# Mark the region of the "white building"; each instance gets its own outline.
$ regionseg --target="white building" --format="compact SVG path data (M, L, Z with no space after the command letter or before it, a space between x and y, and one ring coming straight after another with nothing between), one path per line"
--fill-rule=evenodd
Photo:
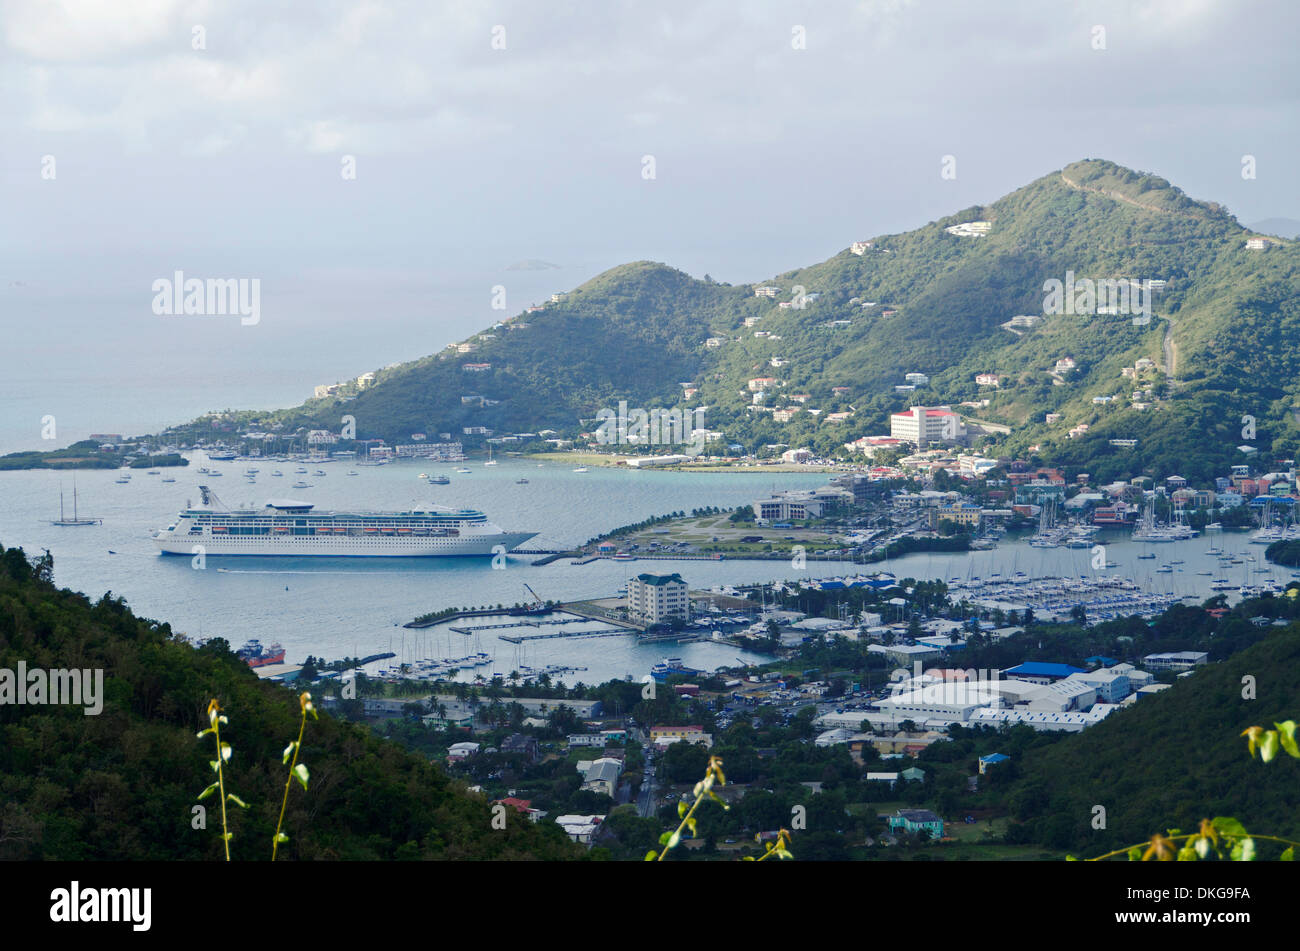
M556 817L555 821L573 841L589 845L598 831L605 817L598 815L563 815Z
M690 610L687 584L678 574L656 575L646 573L628 580L628 613L633 619L651 623L656 623L675 617L689 620Z
M1151 671L1166 670L1188 671L1197 666L1206 664L1208 660L1208 652L1179 651L1146 655L1143 659L1143 666Z
M985 708L975 712L970 721L969 726L986 725L994 728L1004 723L1009 724L1024 723L1039 731L1055 731L1078 732L1099 722L1116 709L1116 705L1096 704L1087 712L1059 712L1033 711L1022 708L1008 709Z
M935 407L913 406L905 413L891 413L891 436L922 447L936 441L958 441L966 436L966 427L960 416L948 406Z
M1128 674L1104 670L1097 670L1074 674L1061 683L1076 681L1095 690L1097 700L1112 704L1121 702L1132 690Z
M970 221L944 228L948 234L961 237L981 237L986 235L991 231L992 221Z

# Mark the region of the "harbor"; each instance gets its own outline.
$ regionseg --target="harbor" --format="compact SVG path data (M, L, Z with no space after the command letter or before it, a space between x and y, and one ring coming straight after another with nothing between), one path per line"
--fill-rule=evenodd
M191 469L176 469L177 485L144 476L116 486L114 469L78 472L80 501L92 498L102 525L83 531L62 530L51 546L48 521L59 516L59 474L39 470L0 472L10 512L6 543L53 550L57 584L88 592L119 591L145 616L167 617L173 629L191 637L220 636L238 644L252 636L283 644L288 666L312 656L364 656L398 648L395 635L438 634L445 646L409 658L452 662L479 651L496 652L497 664L458 668L450 677L461 681L515 666L586 666L586 682L642 676L670 650L699 670L734 664L747 653L709 635L674 646L636 636L638 628L607 616L610 602L599 600L641 572L680 572L693 591L768 582L809 583L861 570L944 581L959 597L1028 605L1038 614L1070 609L1067 596L1083 602L1090 621L1111 613L1157 609L1159 601L1103 603L1102 597L1162 596L1196 604L1220 594L1230 603L1255 590L1281 591L1293 572L1264 561L1264 547L1246 530L1230 530L1156 544L1133 541L1133 527L1100 527L1087 548L1030 546L1028 538L1004 534L987 550L915 552L856 567L841 557L809 555L797 568L786 551L763 559L621 561L602 556L575 568L567 557L534 551L567 552L621 524L703 504L726 508L750 501L756 492L753 473L719 473L704 481L672 472L597 470L573 475L568 467L511 459L440 488L417 481L418 465L359 466L357 478L324 479L310 492L321 508L347 510L362 500L375 509L404 510L435 489L447 505L488 508L505 523L544 531L528 554L510 555L501 571L485 559L334 559L275 557L225 560L209 552L204 569L193 558L159 558L149 536L207 481L196 470L211 461L200 455ZM1075 579L1112 575L1137 587L1064 592L1001 590L995 584L1019 572L1034 579ZM588 623L521 626L519 622L559 617L515 608L525 582ZM232 507L265 505L265 490L239 481L224 488ZM821 473L779 473L777 486L794 489L824 485ZM446 627L513 625L470 635L446 631ZM1098 544L1104 549L1106 569L1093 568ZM954 588L978 579L983 588ZM384 664L365 664L371 676ZM584 629L600 636L569 636ZM531 484L515 484L522 471ZM442 614L460 604L471 609Z

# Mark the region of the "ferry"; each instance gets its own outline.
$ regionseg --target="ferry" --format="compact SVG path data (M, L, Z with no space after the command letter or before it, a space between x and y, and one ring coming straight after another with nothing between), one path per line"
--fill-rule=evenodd
M445 475L441 474L428 478L428 484L435 485L444 485L449 484L451 480Z
M207 555L268 555L358 557L369 556L394 557L489 556L500 550L511 551L538 534L531 532L507 532L489 521L482 511L432 506L401 512L366 512L316 511L313 503L283 499L271 499L263 509L227 509L207 486L200 486L202 506L183 509L174 523L152 536L163 554L193 555L194 545L202 545Z

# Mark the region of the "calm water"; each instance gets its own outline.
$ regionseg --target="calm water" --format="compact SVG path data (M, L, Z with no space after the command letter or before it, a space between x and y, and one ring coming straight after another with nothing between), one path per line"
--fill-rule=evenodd
M237 645L250 638L284 644L291 664L310 654L331 657L393 650L401 656L454 656L482 649L495 656L494 670L562 663L589 668L561 679L590 682L643 673L665 654L679 655L692 666L710 669L736 660L736 649L710 643L636 646L631 636L537 641L516 647L485 631L472 639L435 630L418 634L399 626L417 615L450 606L527 601L526 582L544 599L610 597L629 576L644 571L679 571L695 589L729 583L835 576L849 569L833 562L811 562L801 571L782 561L597 562L577 567L565 560L533 568L528 557L512 557L504 570L491 569L490 559L354 559L208 558L207 570L194 570L188 558L159 556L150 537L190 501L197 502L199 480L211 485L228 506L261 505L272 496L301 498L328 509L401 508L427 502L479 508L505 529L539 531L529 548L567 548L617 526L675 510L743 504L773 490L823 485L828 477L811 473L676 473L593 469L575 474L570 466L504 457L496 468L470 462L471 475L455 475L451 466L422 462L374 468L329 463L324 477L295 475L296 463L258 463L257 484L247 485L242 474L249 463L213 463L225 474L214 480L195 471L205 458L184 470L167 470L179 480L172 485L136 469L130 484L117 485L115 471L79 471L80 515L104 518L102 527L54 528L62 484L70 513L72 478L67 472L0 472L0 542L36 553L45 547L53 551L57 583L97 597L109 590L126 598L137 614L166 621L192 636L223 636ZM1291 576L1284 568L1261 572L1264 546L1248 544L1243 532L1156 546L1136 546L1125 531L1100 536L1116 572L1155 592L1208 598L1210 578L1225 578L1237 584ZM911 555L876 566L907 577L948 579L1025 571L1033 575L1092 575L1090 550L1040 550L1015 541L988 553ZM1212 545L1257 559L1225 570L1204 551ZM448 472L451 485L429 486L418 473ZM1136 559L1144 547L1157 553L1154 561ZM308 490L290 488L300 478L313 484ZM1181 559L1169 575L1155 569Z
M505 457L496 468L468 462L472 475L457 475L452 466L424 462L367 468L329 462L326 477L296 475L297 463L211 463L224 473L217 480L198 473L203 457L186 469L162 470L178 478L173 485L135 469L130 485L116 485L116 471L80 471L76 477L81 515L104 518L103 526L75 528L49 526L58 513L60 484L70 515L72 475L47 471L0 472L0 544L53 552L57 583L97 597L108 590L125 597L137 614L165 621L191 636L223 636L237 645L250 638L284 644L290 663L311 655L333 657L402 650L415 636L399 626L418 615L447 606L526 602L525 581L545 599L571 599L610 596L633 574L648 570L680 571L693 587L834 573L838 566L810 563L810 571L797 572L785 562L599 562L575 567L566 560L534 568L529 557L512 557L504 570L491 569L491 559L426 559L208 558L206 570L193 570L190 558L159 556L150 537L189 502L199 502L198 483L210 484L227 506L262 505L270 497L294 497L335 509L400 509L427 502L479 508L504 529L539 531L527 548L568 548L617 526L676 510L744 504L774 488L808 488L826 483L819 474L681 474L593 469L575 474L571 465L543 464ZM521 649L484 634L479 647L509 663L585 665L590 669L565 679L591 681L642 673L666 654L678 655L694 666L711 668L735 661L736 649L710 644L636 646L631 636L535 642ZM421 472L450 474L450 485L431 486L417 477ZM262 470L255 485L246 484L242 472L251 464ZM298 478L313 484L309 489L291 489Z

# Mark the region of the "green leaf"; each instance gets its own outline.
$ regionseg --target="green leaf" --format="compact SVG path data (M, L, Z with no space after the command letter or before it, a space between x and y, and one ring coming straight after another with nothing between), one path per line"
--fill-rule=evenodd
M287 764L293 751L297 744L297 741L293 741L283 750L282 764Z
M745 856L741 858L744 861L756 861L756 859L752 856Z
M218 772L220 764L217 760L209 761L213 772Z
M647 852L645 857L645 861L656 861L658 856L658 852L651 850Z
M305 764L300 763L295 767L294 774L302 786L305 791L308 787L309 775L308 770Z
M1277 730L1269 730L1264 733L1259 744L1259 748L1262 761L1266 763L1270 762L1277 754L1280 747L1279 736Z
M688 808L685 802L682 801L678 803L678 815L679 819L684 817L688 810Z
M1229 817L1217 817L1212 820L1212 825L1217 832L1221 835L1236 836L1245 836L1248 834L1242 824L1236 819Z
M1185 846L1177 851L1177 861L1196 861L1198 857L1198 851L1193 847L1189 846Z
M1278 730L1280 744L1289 755L1295 758L1300 758L1300 745L1297 744L1296 735L1297 724L1292 719L1284 722L1275 724Z
M1067 854L1066 858L1064 859L1067 861L1079 861L1073 855Z
M664 832L659 838L659 844L666 846L669 842L673 836L673 832Z
M205 736L213 732L211 728L198 732L196 735L196 739L200 739Z
M697 823L697 817L690 817L686 822L686 827L690 830L692 838L696 837Z
M275 842L279 843L288 842L290 838L285 834L281 832L276 834Z
M227 794L226 798L242 808L248 808L247 804L234 794Z
M1130 861L1141 861L1142 852L1140 847L1136 846L1128 851L1127 856Z
M227 832L221 836L224 840L229 841L233 838L233 833Z
M1295 850L1294 846L1290 846L1279 856L1279 861L1291 862L1295 860Z
M219 788L219 783L214 783L208 787L198 795L197 800L201 800L211 794Z

